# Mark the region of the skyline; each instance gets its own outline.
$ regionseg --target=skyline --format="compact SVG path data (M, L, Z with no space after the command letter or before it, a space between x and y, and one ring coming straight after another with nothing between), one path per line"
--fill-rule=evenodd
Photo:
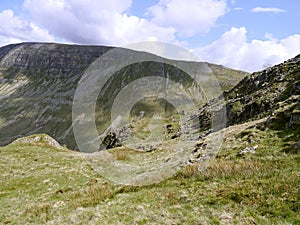
M297 10L300 5L299 1L293 0L282 1L276 0L254 1L236 0L189 0L185 1L175 0L121 0L103 1L89 0L85 1L67 0L51 0L47 1L29 0L0 0L0 46L14 43L35 41L40 42L53 42L73 44L121 46L142 41L159 41L174 44L189 50L201 60L251 72L257 71L276 64L295 56L300 53L300 25L297 20L299 16Z

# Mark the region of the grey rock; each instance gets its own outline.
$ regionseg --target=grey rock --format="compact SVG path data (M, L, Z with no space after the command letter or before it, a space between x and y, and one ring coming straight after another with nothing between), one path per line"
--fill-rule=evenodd
M296 142L293 148L294 153L300 153L300 141Z
M137 211L140 212L144 212L145 210L145 209L142 205L138 205L136 208Z
M254 154L256 150L258 147L257 145L252 147L247 147L242 150L237 154L239 155L243 155L247 153L249 153Z

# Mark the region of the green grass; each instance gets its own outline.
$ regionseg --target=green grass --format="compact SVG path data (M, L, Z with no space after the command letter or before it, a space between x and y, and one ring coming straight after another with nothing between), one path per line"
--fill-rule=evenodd
M278 131L270 129L261 129L258 121L244 125L240 125L228 128L225 137L225 141L217 158L205 171L199 172L199 165L195 164L187 166L171 178L158 184L140 187L116 185L102 178L92 168L80 153L73 152L66 150L59 150L49 146L14 144L0 148L0 172L1 176L0 187L0 223L7 224L300 224L300 156L289 151L290 147L299 139L299 130L288 130ZM259 145L255 154L247 154L241 157L237 156L237 152L250 145ZM115 156L117 160L128 161L128 156L123 153L117 152ZM250 135L253 140L249 143Z

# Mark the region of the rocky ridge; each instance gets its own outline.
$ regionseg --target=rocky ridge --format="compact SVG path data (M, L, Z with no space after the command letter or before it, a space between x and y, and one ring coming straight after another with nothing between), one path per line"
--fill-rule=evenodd
M268 117L268 124L272 121L279 120L288 128L290 127L299 126L300 92L300 55L285 62L247 76L228 92L224 92L224 97L226 102L225 106L221 104L219 98L215 98L209 102L201 109L198 117L203 130L207 130L210 126L212 115L216 115L221 107L226 107L226 112L227 126L241 123L261 118Z

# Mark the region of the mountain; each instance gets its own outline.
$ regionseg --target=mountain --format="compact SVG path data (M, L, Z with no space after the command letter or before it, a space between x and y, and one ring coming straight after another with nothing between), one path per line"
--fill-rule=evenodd
M187 116L200 122L203 133L193 142L195 146L190 153L191 160L183 164L167 179L156 182L155 178L164 176L167 168L174 158L172 136L177 137L178 124L175 117L167 117L167 145L150 151L140 151L122 147L114 148L92 154L85 154L69 150L60 144L66 143L71 146L71 135L64 139L63 134L71 124L72 97L81 77L91 60L86 57L87 66L72 63L72 56L79 59L83 57L81 53L91 51L95 58L105 51L99 47L84 47L49 44L36 44L31 43L3 47L0 52L2 64L0 90L1 136L2 144L17 137L36 132L47 132L60 139L60 143L45 134L35 134L18 139L0 149L0 221L4 224L222 224L300 224L300 197L299 193L300 165L300 111L299 100L300 56L253 74L247 74L242 78L244 73L217 66L214 74L220 73L223 77L217 76L223 83L223 96L210 95L202 103L198 110ZM155 117L155 113L174 113L174 109L164 101L148 95L133 107L131 128L142 138L147 134L146 126L150 117ZM179 78L186 75L180 71L166 65L151 62L132 66L116 73L128 75L112 81L106 90L107 106L116 95L109 91L122 89L122 81L132 82L142 71L151 74L155 71L164 76L163 70L174 73L174 79L180 82ZM159 170L156 176L151 177L151 185L136 185L135 181L143 173L147 179L148 173ZM222 137L222 144L215 157L210 157L210 146L214 144L219 133ZM210 125L215 115L224 116L226 124L222 127ZM149 168L137 174L127 169L129 165L138 167L142 165ZM126 185L112 182L120 176L131 182ZM236 82L231 82L221 71L236 75ZM63 61L51 58L60 48ZM94 160L103 153L104 157L103 163L93 164ZM183 85L187 91L195 90L188 80ZM141 53L124 50L124 54L140 56L146 53ZM106 167L109 174L98 172L100 167ZM52 59L43 65L45 53ZM200 63L182 62L190 67ZM167 157L158 157L166 151ZM98 112L98 116L108 117ZM69 66L64 67L62 62Z
M65 144L72 149L77 149L72 128L72 107L73 99L78 83L85 72L93 62L105 53L115 48L103 46L90 46L68 45L49 43L22 43L0 47L0 145L5 145L20 137L27 136L36 133L46 133L58 140L60 144ZM112 103L114 98L122 88L137 78L154 74L165 78L169 73L175 81L182 83L187 91L195 91L190 79L180 69L163 62L167 59L162 59L162 62L143 62L130 65L122 69L115 74L113 82L106 86L104 98L97 100L96 115L97 128L102 132L107 123ZM249 73L230 69L217 65L205 63L210 68L218 81L223 91L227 91ZM174 63L178 63L187 67L196 68L203 66L204 63L171 61ZM151 56L151 54L123 49L124 54L134 54L138 57ZM211 93L207 93L207 97L203 100L203 104L208 100L215 97L214 87L212 85ZM210 86L210 76L206 75L203 78L203 86ZM118 62L118 57L117 55L110 59L113 62Z

